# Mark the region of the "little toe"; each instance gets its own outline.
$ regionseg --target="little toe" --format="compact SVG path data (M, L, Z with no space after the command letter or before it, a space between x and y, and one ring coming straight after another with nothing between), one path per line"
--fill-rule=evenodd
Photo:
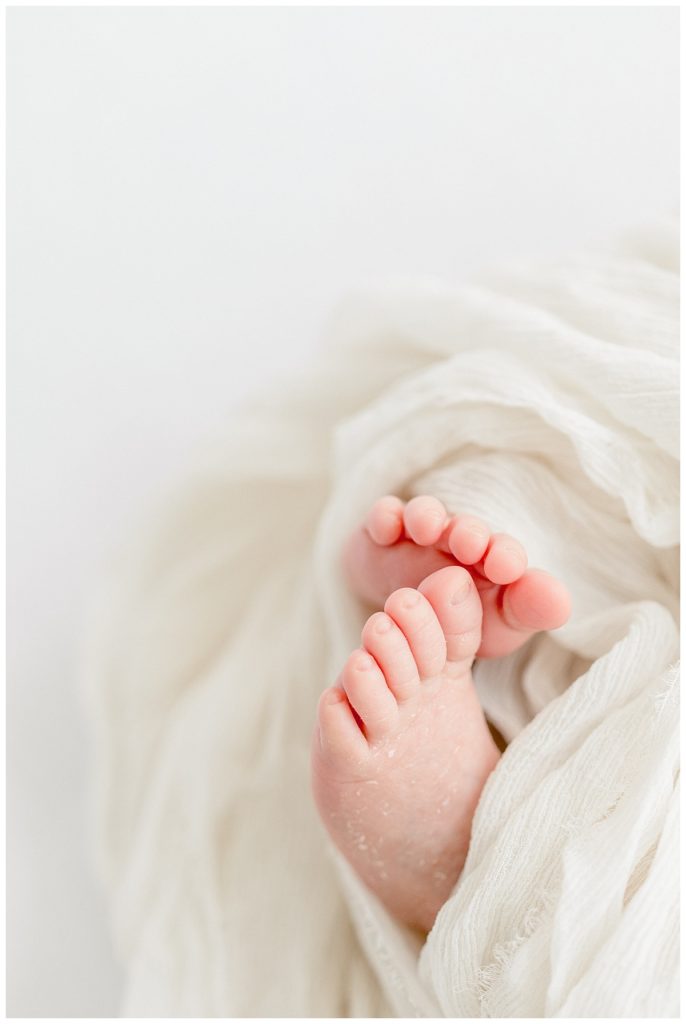
M377 500L369 511L365 525L373 541L380 546L390 546L400 539L403 533L403 519L404 503L394 495L387 495Z
M470 516L458 516L451 529L448 542L451 552L457 560L464 565L474 565L484 557L490 541L490 530L481 520Z
M432 496L418 496L410 500L405 507L404 514L404 523L407 534L415 543L421 546L429 546L437 543L442 534L448 518L446 510L442 503Z
M317 735L321 751L333 759L362 759L370 752L367 742L345 693L339 686L327 688L321 695L317 710Z
M571 612L571 598L564 584L553 576L541 570L529 570L520 578L504 589L502 600L502 616L506 624L514 629L531 632L556 629L563 625L568 619Z
M420 678L427 678L437 675L445 665L446 657L446 643L441 625L431 604L418 590L403 587L390 595L385 604L385 611L401 630L412 654Z
M506 534L494 534L491 538L483 563L483 573L493 583L502 585L511 583L520 578L526 569L528 560L525 549L517 540Z
M462 566L454 566L438 570L421 583L419 589L432 606L445 636L448 662L472 662L481 642L482 612L482 604L471 574Z
M361 721L367 738L373 742L386 734L397 718L398 708L396 700L387 685L383 673L374 658L367 651L358 649L350 655L342 671L341 682L349 702Z

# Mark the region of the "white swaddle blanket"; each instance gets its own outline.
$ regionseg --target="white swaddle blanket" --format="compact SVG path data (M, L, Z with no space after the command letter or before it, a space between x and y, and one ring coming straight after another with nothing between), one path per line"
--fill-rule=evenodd
M232 437L202 465L164 524L132 554L103 619L89 675L98 740L101 851L119 948L129 967L125 1014L143 1016L678 1016L678 733L677 626L678 461L677 238L672 224L633 236L608 252L492 276L460 289L432 283L390 290L343 306L321 360L309 379L253 404L236 419ZM510 743L479 801L465 870L425 943L393 921L330 849L312 807L308 777L309 739L316 701L358 639L364 612L343 586L339 564L340 545L376 496L433 493L453 512L469 512L523 540L533 565L555 572L571 590L574 614L564 629L535 638L511 658L477 663L475 678L486 713Z

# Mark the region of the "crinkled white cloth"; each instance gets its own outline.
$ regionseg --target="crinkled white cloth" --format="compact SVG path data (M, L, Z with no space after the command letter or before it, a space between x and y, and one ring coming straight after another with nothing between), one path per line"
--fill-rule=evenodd
M144 1016L678 1016L678 770L677 627L678 459L677 238L669 223L627 238L608 252L589 253L557 264L491 275L466 288L421 282L350 302L342 308L311 378L253 404L236 418L231 438L207 459L162 524L129 555L103 616L89 672L97 745L102 862L119 947L129 967L125 1014ZM337 560L342 541L377 495L434 493L454 512L470 512L523 539L535 564L566 580L573 596L573 619L553 635L540 636L511 658L477 664L476 678L486 712L510 742L479 803L466 868L425 943L396 924L328 848L308 794L308 746L316 699L357 639L364 612L344 589Z

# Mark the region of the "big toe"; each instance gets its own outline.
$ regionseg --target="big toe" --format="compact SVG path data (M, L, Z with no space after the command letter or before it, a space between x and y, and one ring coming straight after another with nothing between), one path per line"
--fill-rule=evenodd
M552 630L560 627L567 621L571 612L571 598L564 584L553 576L541 570L529 570L519 579L505 588L503 595L503 617L509 626L515 629L533 631Z

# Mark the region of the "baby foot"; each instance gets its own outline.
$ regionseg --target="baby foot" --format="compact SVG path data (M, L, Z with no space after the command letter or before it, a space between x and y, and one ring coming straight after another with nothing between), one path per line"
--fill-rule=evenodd
M398 589L387 598L384 611L371 615L362 632L362 646L350 655L336 685L326 690L320 699L312 751L313 790L320 815L335 843L364 882L401 921L428 931L459 877L468 852L472 818L483 787L500 755L491 737L472 682L471 667L481 641L482 604L473 580L467 569L453 565L433 573L415 589Z
M570 614L570 597L564 585L554 577L540 570L527 570L527 555L522 545L510 535L499 533L493 534L481 520L470 516L449 516L441 502L430 496L415 497L406 504L396 497L388 496L378 500L373 506L364 525L351 536L344 552L344 565L351 585L360 598L373 606L381 607L387 596L398 587L415 587L432 572L457 563L469 569L481 597L484 615L479 657L501 657L517 649L535 632L557 628L565 623Z

